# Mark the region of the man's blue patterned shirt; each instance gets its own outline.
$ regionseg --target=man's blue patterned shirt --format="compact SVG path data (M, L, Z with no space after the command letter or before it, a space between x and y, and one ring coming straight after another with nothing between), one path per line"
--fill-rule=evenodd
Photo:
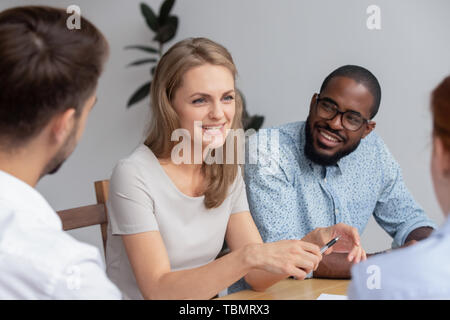
M326 167L318 165L309 160L304 153L306 122L295 122L279 126L260 130L257 134L250 136L249 141L259 140L263 134L267 137L268 145L260 150L259 158L264 157L267 165L246 163L244 173L247 194L250 210L264 242L271 242L286 239L300 239L317 227L325 227L340 223L344 223L355 227L362 234L372 214L376 221L393 239L393 247L402 246L410 232L417 228L425 226L436 227L413 198L403 181L400 167L380 137L374 131L365 137L354 152L340 159L335 166ZM230 294L248 287L242 280L230 287ZM278 136L279 150L269 142L274 135Z

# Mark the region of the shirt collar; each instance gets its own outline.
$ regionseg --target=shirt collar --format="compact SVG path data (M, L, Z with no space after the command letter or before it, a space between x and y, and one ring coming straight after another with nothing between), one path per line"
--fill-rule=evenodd
M62 229L62 225L61 221L54 210L50 206L40 193L35 189L21 180L1 170L0 171L0 202L1 202L14 210L14 214L24 214L29 215L28 221L36 221L36 218L41 223L43 223L53 228Z
M337 166L342 174L344 174L350 169L348 169L351 165L352 159L352 155L358 150L354 150L352 153L342 158L337 162Z
M300 129L298 134L299 136L299 151L298 149L299 156L298 158L300 163L299 164L301 168L305 162L306 163L307 163L310 168L314 171L317 164L313 163L310 159L306 157L304 150L305 143L306 139L306 125L308 124L304 120L303 124Z

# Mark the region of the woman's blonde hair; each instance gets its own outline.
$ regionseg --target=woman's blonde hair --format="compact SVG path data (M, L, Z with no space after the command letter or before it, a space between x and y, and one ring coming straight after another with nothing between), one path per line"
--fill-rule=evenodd
M178 142L170 140L172 132L180 127L179 118L172 105L175 92L181 85L183 75L191 68L206 64L219 65L227 68L236 80L237 71L230 53L223 46L205 38L189 38L175 44L164 54L157 65L150 89L151 107L152 115L148 135L144 143L150 148L157 158L165 159L170 157L172 149ZM235 157L233 164L202 164L202 169L207 181L204 204L206 208L215 208L220 206L228 195L228 189L235 179L238 171L238 165ZM242 129L242 100L237 90L235 90L235 115L230 129ZM223 147L225 153L227 143L231 143L228 138Z

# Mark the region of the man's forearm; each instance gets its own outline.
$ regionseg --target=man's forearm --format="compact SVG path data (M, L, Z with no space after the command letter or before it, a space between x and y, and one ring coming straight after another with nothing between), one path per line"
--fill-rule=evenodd
M405 241L405 244L412 240L419 241L424 239L428 237L434 230L432 227L420 227L410 232Z
M331 253L330 255L324 256L318 267L316 271L313 272L313 278L323 278L344 279L348 279L352 276L350 270L353 264L347 260L348 253Z

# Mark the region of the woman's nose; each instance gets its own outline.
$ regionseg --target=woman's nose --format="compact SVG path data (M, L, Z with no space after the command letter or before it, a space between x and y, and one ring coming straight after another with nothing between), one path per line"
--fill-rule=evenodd
M211 118L220 119L224 116L224 113L222 104L219 102L214 102L216 103L212 104L209 115Z

